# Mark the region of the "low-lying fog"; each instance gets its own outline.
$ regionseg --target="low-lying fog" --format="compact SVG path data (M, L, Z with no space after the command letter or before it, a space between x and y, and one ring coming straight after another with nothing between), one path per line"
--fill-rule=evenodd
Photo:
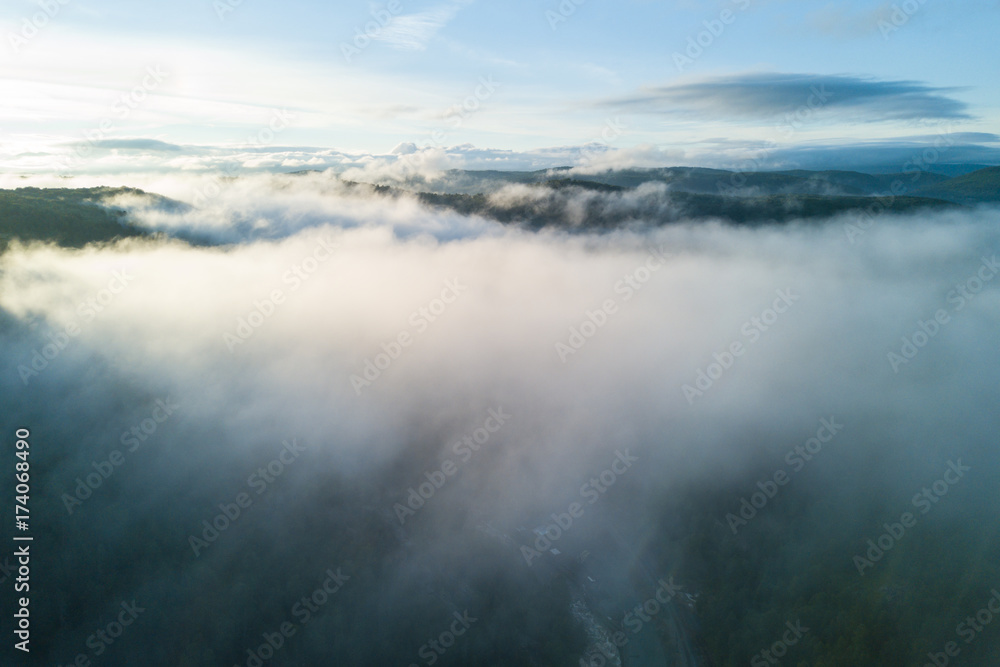
M97 664L162 664L317 665L500 664L578 664L594 635L570 608L582 589L602 624L654 595L657 580L672 576L692 595L726 572L699 573L684 508L700 499L716 508L696 529L737 545L753 530L787 530L787 539L771 543L776 582L791 582L819 549L854 583L890 576L888 559L865 568L855 560L907 510L919 518L909 532L959 540L964 530L995 536L1000 302L998 212L990 209L754 228L702 223L599 235L530 232L421 206L415 200L360 196L319 176L158 181L146 189L199 206L172 210L129 201L138 222L168 236L81 250L17 246L0 256L0 390L4 433L31 429L38 653L49 664L70 664L82 653ZM910 499L960 460L969 469L924 516ZM756 628L761 649L780 639L786 617L750 609L732 624ZM740 525L741 500L767 488L779 470L791 480ZM132 600L144 611L110 644L98 637ZM943 646L967 608L957 606L925 633ZM796 659L816 659L836 641L816 626ZM287 621L295 631L263 661L260 646ZM297 604L327 582L327 599L307 616ZM985 601L993 584L948 582ZM883 586L931 587L906 571ZM827 442L817 454L801 448L819 431ZM972 564L992 559L996 546L965 556ZM222 245L191 246L176 235L212 239Z

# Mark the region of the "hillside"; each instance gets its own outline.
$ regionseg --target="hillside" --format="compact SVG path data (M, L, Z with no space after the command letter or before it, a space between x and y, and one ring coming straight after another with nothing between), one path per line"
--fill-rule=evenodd
M584 178L555 178L528 185L528 189L510 196L479 192L472 194L446 194L431 192L409 192L398 188L346 182L358 195L387 197L414 196L427 205L448 209L464 215L477 215L530 229L555 228L586 230L608 230L637 224L657 226L685 220L720 220L741 225L784 223L797 219L818 220L869 207L878 202L886 213L904 213L922 209L938 209L959 206L955 201L907 196L895 198L814 194L775 194L736 196L660 189L646 190ZM127 194L150 199L154 204L174 208L186 205L133 188L103 188L55 189L24 188L0 191L0 249L13 240L51 242L61 246L78 248L90 243L110 242L120 238L146 236L151 233L130 223L124 210L100 204L117 195ZM178 234L197 246L208 241Z
M989 167L917 190L916 195L936 198L963 204L970 204L988 202L1000 202L1000 167Z
M932 186L948 181L949 176L933 172L871 174L854 171L833 170L823 171L794 170L782 171L739 171L694 167L637 168L591 173L582 173L569 167L533 171L449 170L434 178L422 178L395 184L408 190L445 194L474 194L495 192L509 185L536 185L554 181L597 184L626 188L635 188L647 183L664 183L673 191L689 193L740 196L795 195L858 196L875 196L896 193L913 194L918 188Z
M145 194L130 188L101 188L55 189L21 188L13 190L0 190L0 249L5 248L12 240L52 242L63 247L81 247L89 243L112 241L119 238L145 236L145 231L129 223L124 210L107 208L98 204L102 199L124 193Z
M735 224L783 223L798 219L817 220L878 205L886 212L899 214L922 209L940 209L954 207L954 203L927 198L905 196L893 198L879 197L810 195L773 195L746 197L680 192L640 194L623 188L618 190L595 189L593 183L579 184L566 180L559 180L539 188L533 197L506 198L483 195L417 193L417 197L425 204L446 208L465 215L479 215L509 224L517 224L534 229L553 227L594 230L615 228L636 223L656 226L686 220L720 219ZM574 199L575 194L587 198L582 204Z

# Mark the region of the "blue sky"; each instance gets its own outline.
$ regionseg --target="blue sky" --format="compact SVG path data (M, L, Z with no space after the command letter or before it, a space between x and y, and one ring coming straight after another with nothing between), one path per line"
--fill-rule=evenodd
M50 169L51 157L84 140L90 149L73 166L168 163L172 168L210 168L233 156L234 146L258 155L260 167L329 166L393 153L472 166L529 167L602 159L609 165L699 164L724 167L765 153L778 166L813 166L790 158L856 148L867 163L898 159L897 153L950 137L948 160L1000 163L1000 92L995 31L1000 22L1000 1L986 0L827 3L784 0L555 1L399 0L390 3L241 0L187 0L141 3L105 0L15 0L0 7L0 167L10 170Z

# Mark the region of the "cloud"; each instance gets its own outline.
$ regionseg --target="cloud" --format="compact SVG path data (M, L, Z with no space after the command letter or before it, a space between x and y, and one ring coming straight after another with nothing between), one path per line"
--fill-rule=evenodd
M153 139L136 138L134 139L105 139L83 142L78 142L72 145L79 147L88 146L99 149L116 150L165 152L179 152L185 150L182 146Z
M455 664L575 664L586 646L576 608L617 621L656 587L651 578L673 574L693 594L720 576L714 569L706 579L674 550L722 535L727 552L746 553L720 521L830 415L846 429L775 501L800 513L769 506L753 529L788 518L786 538L767 544L768 568L808 589L835 570L814 565L820 549L843 569L879 523L895 518L921 484L937 479L950 457L973 462L975 474L933 511L941 524L925 518L894 554L926 544L961 543L992 525L997 463L998 282L987 284L957 312L946 295L980 270L980 257L1000 251L995 215L986 211L876 220L856 246L845 240L844 221L754 230L682 223L647 233L531 234L416 206L411 200L358 197L316 174L302 180L256 177L221 193L212 205L185 211L135 210L150 227L219 233L227 247L192 247L168 238L74 251L20 246L0 255L0 424L8 433L28 425L40 447L32 449L33 516L46 516L45 535L53 544L102 546L32 551L32 563L47 574L32 609L39 661L61 663L81 652L124 599L149 610L107 649L109 661L155 665L241 663L291 616L293 605L319 587L330 568L352 577L276 654L276 664L319 664L333 656L350 665L406 664L464 608L481 621L454 649ZM580 488L614 463L620 450L637 459L557 540L565 567L548 552L528 567L519 546L535 540L531 530L581 500ZM885 355L943 307L953 316L897 375ZM440 470L445 459L462 464L402 526L394 509ZM681 391L736 343L745 347L693 407ZM166 397L181 407L133 452L122 439ZM17 370L73 323L80 329L27 387ZM498 407L511 419L465 461L454 449ZM189 544L222 511L232 516L241 492L252 498L197 557ZM62 500L89 476L99 484L70 516ZM556 350L575 330L594 331L564 364ZM274 463L270 478L261 473L292 438L305 447L297 459ZM992 561L978 550L950 554L971 572ZM777 290L793 296L795 305L764 325ZM116 271L132 277L124 291L100 298ZM360 395L351 383L370 363L379 372ZM207 179L174 175L176 192L196 190ZM450 280L460 286L457 301L431 306ZM96 472L117 450L126 460L103 480ZM734 635L760 624L752 614L732 620ZM892 575L913 584L913 569L901 558ZM85 317L79 305L98 298L103 310ZM684 522L696 511L710 519L692 531ZM941 613L941 628L953 627L952 604ZM587 589L579 605L561 589ZM226 340L250 325L231 353ZM617 312L598 315L610 299ZM395 349L401 332L412 342Z
M834 119L872 122L908 120L971 119L967 104L945 95L957 89L933 87L916 81L886 81L858 76L772 73L755 73L708 78L698 81L648 88L635 95L602 102L602 106L633 112L730 120L771 120L807 108Z
M412 143L404 143L396 146L390 156L366 157L359 160L359 165L351 167L342 172L343 179L356 180L368 183L375 182L381 183L407 181L418 183L440 176L445 170L462 166L461 156L452 154L441 148L431 148L419 149Z
M976 165L1000 165L1000 148L988 133L944 133L936 135L922 135L864 142L849 141L835 142L815 142L807 144L776 147L747 147L730 151L730 159L717 160L716 165L728 168L777 169L839 169L878 173L895 173L917 169L953 175L969 171ZM983 142L971 144L970 139Z
M632 147L622 148L612 148L598 144L591 146L585 146L580 149L581 158L575 159L574 162L582 161L581 165L574 168L571 173L588 174L599 173L604 171L639 168L653 168L684 163L685 151L678 149L663 149L650 144L644 144Z
M416 51L423 50L432 37L452 20L465 5L470 4L471 0L455 0L450 3L440 5L422 12L395 17L372 38L382 42L396 49Z
M968 164L1000 164L1000 137L990 132L956 132L957 123L930 123L923 134L905 135L890 139L859 141L850 137L819 139L795 145L717 138L665 145L641 144L616 148L600 142L517 151L464 144L436 147L401 141L389 153L357 153L307 146L210 146L165 144L155 139L130 139L124 151L111 144L95 142L84 158L69 150L65 141L38 142L46 151L22 151L20 145L0 146L0 186L17 187L27 184L66 186L62 175L71 176L77 186L106 184L101 176L127 177L136 188L163 182L171 173L214 172L229 176L254 173L328 169L365 182L403 183L412 178L414 187L444 187L433 180L451 169L536 171L561 167L575 167L580 174L615 169L675 166L766 169L849 169L854 170L901 171L905 162L927 150L939 149L934 168ZM483 184L471 181L460 188L478 188ZM55 167L68 162L72 168L62 171Z

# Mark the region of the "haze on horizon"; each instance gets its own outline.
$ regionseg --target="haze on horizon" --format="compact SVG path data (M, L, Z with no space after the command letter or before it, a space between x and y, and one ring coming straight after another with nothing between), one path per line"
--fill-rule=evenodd
M536 3L519 0L496 7L473 0L375 3L301 0L280 5L230 0L192 0L138 5L101 0L16 1L0 7L0 98L4 99L0 170L21 174L51 173L343 168L403 163L405 168L531 169L586 164L603 167L697 166L759 168L898 168L910 153L948 141L942 163L1000 164L1000 96L992 37L998 6L989 0L805 3L782 0L733 0L605 3L588 0Z

